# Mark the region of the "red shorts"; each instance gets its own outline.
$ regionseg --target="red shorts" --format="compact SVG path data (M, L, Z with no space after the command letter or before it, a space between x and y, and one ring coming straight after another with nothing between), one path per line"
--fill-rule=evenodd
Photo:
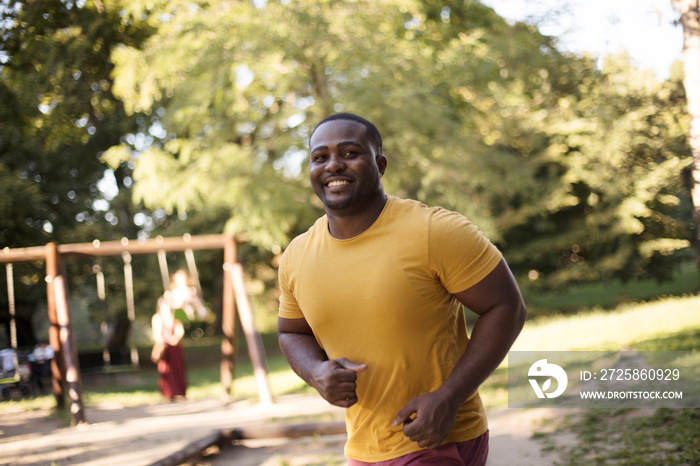
M389 460L373 463L365 462L353 459L349 459L348 466L363 466L368 465L391 466L413 466L432 465L455 466L485 466L489 448L489 434L488 429L484 434L474 439L463 442L445 444L433 450L422 450Z

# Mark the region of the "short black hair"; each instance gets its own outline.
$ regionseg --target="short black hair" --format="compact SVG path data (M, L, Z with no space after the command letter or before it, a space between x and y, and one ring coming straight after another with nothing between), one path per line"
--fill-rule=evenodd
M382 139L379 131L374 124L362 117L351 113L338 113L327 117L318 124L314 129L311 135L322 125L325 123L336 120L349 120L357 122L364 125L367 129L368 135L370 139L374 144L378 155L382 155Z

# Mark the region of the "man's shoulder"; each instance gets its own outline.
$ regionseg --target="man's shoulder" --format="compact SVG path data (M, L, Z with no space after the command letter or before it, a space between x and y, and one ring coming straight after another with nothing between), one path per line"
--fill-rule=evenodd
M422 217L427 220L431 220L435 217L441 218L454 216L463 217L463 215L457 212L438 206L429 206L420 201L412 199L401 198L390 196L389 195L390 205L395 214L399 214L402 216L414 215Z
M464 238L481 235L479 228L466 216L459 212L439 206L428 206L419 201L408 199L392 198L392 216L394 223L399 222L402 228L414 231L424 228L433 240L439 242L443 241L445 235Z
M423 203L417 200L392 196L388 196L388 206L394 213L411 214L409 213L418 214L426 213L433 209Z
M298 235L292 239L284 251L284 255L288 255L299 248L304 249L313 238L325 230L327 230L327 217L324 215L316 220L312 226L306 231Z

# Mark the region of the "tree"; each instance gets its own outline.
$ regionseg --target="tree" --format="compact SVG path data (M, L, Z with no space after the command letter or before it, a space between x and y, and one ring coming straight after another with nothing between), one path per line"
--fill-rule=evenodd
M112 148L104 156L112 165L133 162L136 200L173 213L204 211L226 212L228 232L248 234L251 242L276 254L292 236L308 227L322 207L305 185L306 141L314 124L330 113L344 110L361 114L378 124L383 133L390 174L384 178L387 192L458 210L472 219L501 247L521 278L536 276L557 286L571 280L598 280L611 277L669 276L687 244L686 203L677 175L685 162L687 149L678 83L662 83L632 68L623 56L601 72L590 59L559 53L552 38L541 35L533 25L509 24L480 2L448 1L269 2L237 3L214 1L198 3L161 0L128 4L133 17L143 17L157 32L140 47L115 48L115 91L124 101L128 112L146 112L152 117L152 144L140 148L127 142Z
M150 112L157 121L159 138L146 150L138 150L131 144L123 144L104 155L112 163L135 162L136 196L148 205L178 212L219 207L230 210L228 231L247 234L255 243L279 252L293 233L306 228L321 207L304 186L302 169L306 156L303 146L315 122L330 113L344 109L368 115L384 129L390 163L396 167L387 183L393 192L446 202L448 206L466 208L470 214L480 212L463 192L447 199L432 188L435 178L461 164L482 137L478 119L489 111L464 97L473 92L476 101L492 101L491 93L502 90L494 85L502 79L505 58L514 65L512 49L525 50L525 43L535 48L527 58L537 58L543 67L549 62L538 46L553 50L547 39L523 26L512 29L490 9L476 2L455 2L438 10L424 2L362 2L345 5L339 2L268 2L263 6L210 2L207 7L183 6L179 2L132 3L135 16L143 14L158 33L140 49L123 47L114 51L116 90L131 111Z
M684 62L684 85L687 97L688 111L690 118L689 142L692 152L692 186L691 190L694 210L693 215L696 226L696 258L698 270L700 270L700 13L698 0L672 0L672 4L680 13L679 21L683 28L684 38L683 44ZM696 291L700 292L700 283Z
M688 240L690 209L685 187L679 175L689 164L683 90L677 82L659 82L651 72L643 72L632 67L627 56L608 57L601 72L581 61L578 68L570 67L564 76L578 88L565 93L555 92L557 101L539 116L540 123L531 122L545 142L543 150L532 154L540 163L525 163L534 170L532 176L546 186L534 192L541 202L526 202L525 208L511 209L505 220L520 224L515 228L507 228L507 243L514 249L512 261L520 265L537 265L527 272L531 279L544 275L549 285L563 285L573 281L624 280L651 277L662 280L672 276L690 244Z
M137 44L147 34L147 30L121 16L119 10L107 8L100 2L87 2L82 7L71 1L53 0L36 0L17 2L4 0L0 10L2 15L0 85L0 182L9 194L0 201L0 246L5 247L37 246L52 241L66 243L132 236L135 232L132 218L135 211L128 190L128 174L123 167L115 167L116 183L122 188L122 198L110 198L98 185L104 181L106 171L113 172L98 157L103 150L119 142L121 137L137 128L138 115L127 117L121 104L112 93L110 51L118 43ZM14 267L18 313L26 323L45 299L45 286L41 286L43 274L40 265L25 264ZM28 329L22 344L33 344L32 330ZM7 317L3 306L3 320Z

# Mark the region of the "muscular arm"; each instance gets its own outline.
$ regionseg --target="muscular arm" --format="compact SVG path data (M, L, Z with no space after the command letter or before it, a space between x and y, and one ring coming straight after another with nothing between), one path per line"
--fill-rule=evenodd
M305 319L287 319L279 317L278 322L278 335L280 348L292 368L301 378L318 391L320 395L330 403L337 406L347 408L357 403L356 382L357 374L366 370L367 366L350 361L344 358L329 360L326 354L318 343L311 328Z
M507 353L523 327L527 311L516 283L506 263L503 259L492 272L476 285L454 295L461 303L479 315L472 332L468 346L448 378L438 390L413 399L398 413L394 425L403 424L404 433L421 447L430 448L437 448L448 435L454 424L458 409L489 375L496 369ZM415 412L415 420L410 418Z

